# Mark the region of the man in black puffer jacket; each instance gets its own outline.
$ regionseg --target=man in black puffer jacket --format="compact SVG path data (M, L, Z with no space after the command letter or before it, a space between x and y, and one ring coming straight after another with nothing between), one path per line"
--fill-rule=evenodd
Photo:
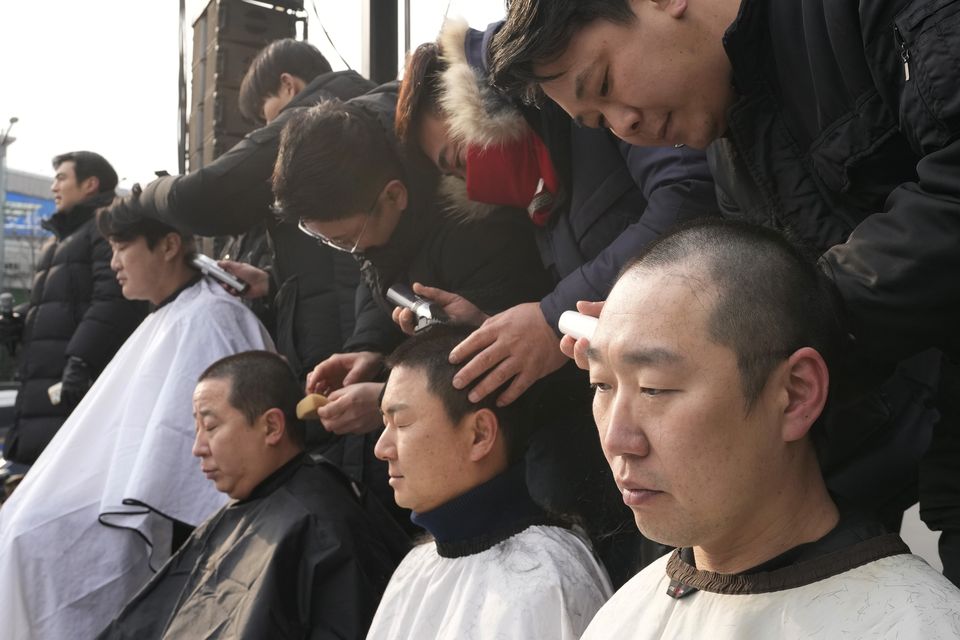
M43 225L55 235L43 246L38 262L25 323L18 375L21 382L14 424L7 436L4 457L19 463L32 464L52 438L71 411L80 401L94 380L146 314L146 305L124 299L110 264L112 255L108 242L97 232L95 210L112 202L118 178L115 169L101 156L86 150L58 155L53 161L56 174L52 187L58 211ZM48 388L62 382L59 400Z
M316 48L305 42L286 39L275 41L262 50L252 62L241 86L240 105L245 117L267 123L210 164L185 176L163 176L146 186L141 195L130 196L126 206L143 207L144 215L169 221L170 225L204 236L248 234L243 244L247 248L263 245L264 232L274 255L267 257L245 248L229 256L251 261L258 267L273 262L269 273L233 261L224 266L253 285L247 295L265 300L267 314L275 316L275 325L256 308L276 341L278 349L302 377L324 358L339 351L353 329L353 298L360 276L352 258L318 245L298 231L296 224L279 223L270 212L271 196L269 181L277 154L281 129L294 112L332 98L349 99L369 91L375 85L352 70L332 72L328 62Z

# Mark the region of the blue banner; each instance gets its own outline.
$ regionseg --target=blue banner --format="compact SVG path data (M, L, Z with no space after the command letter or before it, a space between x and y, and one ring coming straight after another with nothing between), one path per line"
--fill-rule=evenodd
M54 213L56 208L53 199L40 198L9 191L6 195L6 201L4 214L4 232L7 237L43 237L51 234L40 226L42 221L48 218Z

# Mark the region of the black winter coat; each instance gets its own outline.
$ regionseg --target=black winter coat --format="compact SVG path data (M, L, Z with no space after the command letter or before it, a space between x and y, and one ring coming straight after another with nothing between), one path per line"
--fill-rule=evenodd
M727 113L728 132L707 150L725 214L784 229L822 255L821 264L840 289L855 341L857 367L853 376L832 376L833 380L862 387L875 387L899 360L933 347L960 354L960 139L960 0L797 0L789 2L745 0L724 39L738 98ZM931 408L937 373L936 358L924 353L899 366L895 376L828 421L826 454L820 453L830 489L864 503L902 492L905 507L915 501L895 483L916 481L916 460L924 450L937 412ZM935 490L942 505L954 511L951 522L936 525L955 529L960 521L957 444L942 452L953 457ZM929 505L930 492L921 490L921 505ZM851 450L861 459L851 462L844 455ZM936 429L957 427L948 420Z
M109 245L96 228L95 210L111 202L114 194L110 192L81 203L66 213L57 213L44 223L44 227L56 234L42 247L31 291L30 305L26 315L18 375L21 385L17 400L15 422L6 438L5 457L20 463L32 464L68 416L71 408L50 403L47 388L60 381L68 356L78 356L89 366L94 376L98 375L147 313L146 303L125 300L110 265L112 253Z
M824 252L822 263L840 288L860 350L870 360L889 363L932 346L960 352L960 181L960 0L799 0L792 2L745 0L724 41L733 69L735 87L740 97L728 112L729 133L710 148L709 154L726 213L790 230L810 246Z
M293 112L332 98L347 100L370 90L374 85L353 71L324 73L308 84L271 123L249 134L239 143L212 163L188 175L163 177L149 184L143 192L141 202L147 214L169 222L177 227L199 235L219 236L245 233L259 225L265 225L274 255L272 277L279 287L274 293L274 310L277 320L275 337L278 349L302 376L328 356L341 350L344 340L352 333L354 296L359 277L356 264L350 256L318 244L297 229L296 224L277 222L270 210L272 196L269 183L278 151L280 133Z

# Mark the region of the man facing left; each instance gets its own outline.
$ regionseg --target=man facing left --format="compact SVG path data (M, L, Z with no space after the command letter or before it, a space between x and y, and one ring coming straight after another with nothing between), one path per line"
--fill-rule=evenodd
M77 151L56 156L52 161L56 174L51 188L57 208L55 214L42 225L55 235L41 249L26 316L18 375L22 384L17 399L15 422L7 436L3 457L24 464L33 463L109 361L142 319L146 311L144 303L125 299L110 267L111 248L96 228L95 210L112 202L118 179L115 169L101 155L88 151ZM62 382L59 404L53 404L47 389Z
M296 417L295 406L301 397L299 381L281 356L263 351L248 351L217 360L201 374L192 398L196 428L193 452L209 481L233 500L196 529L180 550L132 600L100 636L100 640L206 638L264 639L268 638L363 639L390 574L409 547L405 534L391 521L384 508L326 460L313 461L304 451L305 425Z

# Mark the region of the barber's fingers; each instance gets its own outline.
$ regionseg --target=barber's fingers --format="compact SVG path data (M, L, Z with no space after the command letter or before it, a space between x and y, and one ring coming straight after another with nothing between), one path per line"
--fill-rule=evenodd
M401 329L406 335L413 335L415 331L415 325L416 319L414 313L408 309L401 307L396 307L392 313L393 320Z
M497 333L485 326L481 326L462 341L451 351L449 359L452 364L459 364L477 353L487 349L496 343ZM472 374L469 379L465 381L463 386L482 372L500 360L502 356L484 366L475 356L466 369ZM491 359L494 354L487 354L486 359ZM474 368L484 367L474 372ZM455 382L455 386L462 387Z
M501 387L506 383L519 374L522 370L521 364L516 358L508 358L502 360L494 366L483 370L486 372L484 376L471 390L468 397L471 402L478 402ZM506 401L501 404L507 404Z
M585 315L595 317L599 317L600 314L605 303L605 301L579 301L576 303L577 311Z
M461 296L439 288L423 285L419 283L414 283L412 288L415 294L428 299L443 306L445 306L460 299Z
M589 339L585 338L581 338L576 340L573 347L573 356L576 363L579 368L589 371L589 361L587 357L587 350L590 345ZM569 337L565 337L565 339L569 339Z

